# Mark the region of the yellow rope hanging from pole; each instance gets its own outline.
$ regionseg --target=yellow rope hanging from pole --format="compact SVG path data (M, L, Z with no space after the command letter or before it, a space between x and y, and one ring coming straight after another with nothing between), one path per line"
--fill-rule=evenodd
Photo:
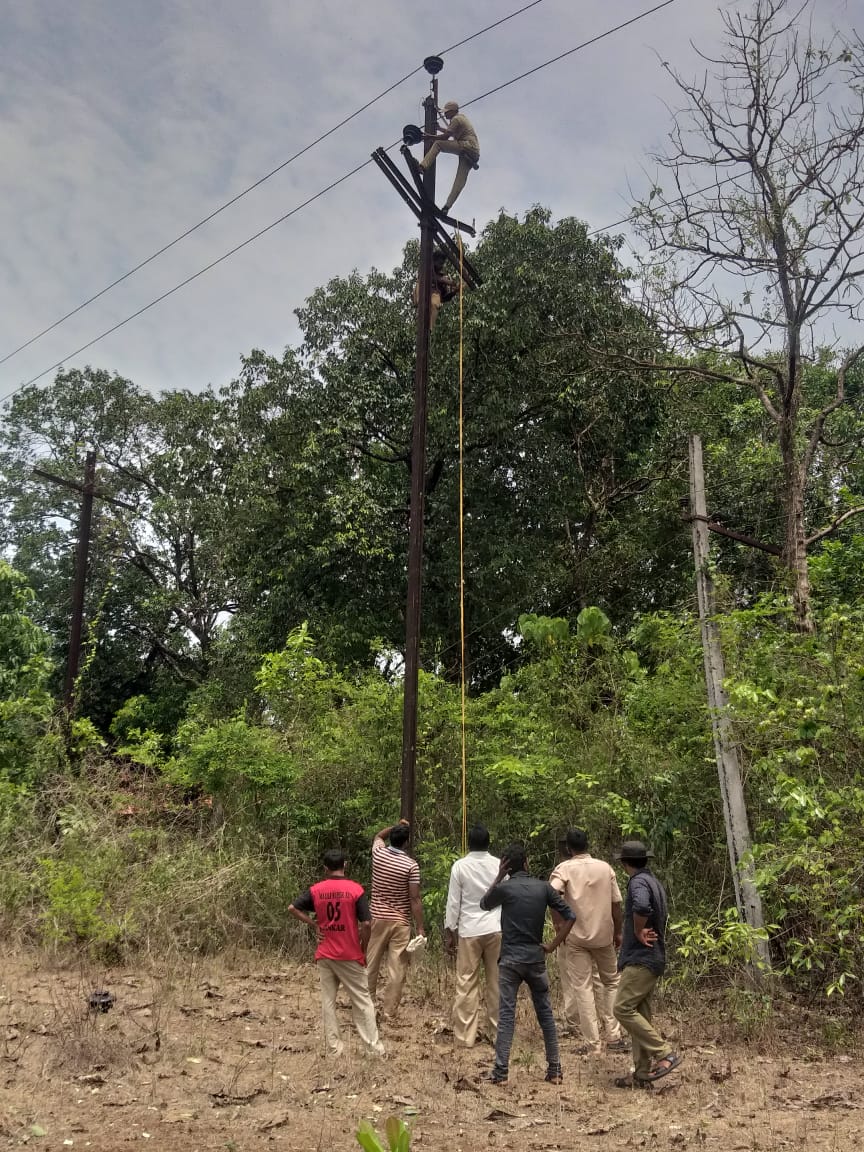
M459 251L459 456L459 528L460 606L461 686L461 787L462 809L462 855L467 852L468 815L467 810L467 751L466 728L466 662L465 617L464 550L464 488L463 465L464 429L463 406L463 306L464 291L463 270L463 247L460 234L457 229L456 235Z

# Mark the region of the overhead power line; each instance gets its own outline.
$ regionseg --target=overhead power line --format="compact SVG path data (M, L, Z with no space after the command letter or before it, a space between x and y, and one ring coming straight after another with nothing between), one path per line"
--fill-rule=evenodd
M677 0L662 0L664 1L620 23L560 54L473 98L459 106L464 107L476 103L513 85L543 69L562 60L583 49L593 45L673 4Z
M0 405L23 389L35 383L73 358L126 325L235 254L339 185L344 183L372 162L371 158L364 161L314 194L298 205L157 297L50 366L0 397ZM676 2L676 0L666 0L657 5L556 56L485 93L469 102L474 103L572 55Z
M140 316L210 270L223 262L339 185L345 182L372 162L370 157L295 207L186 278L92 339L53 365L11 391L0 399L0 403L4 402L17 392L34 383L49 373L62 366L66 361L78 355Z
M397 80L267 173L222 204L107 285L8 353L0 359L0 365L6 362L125 281L208 223L328 138L392 92L423 69L421 65ZM520 8L457 42L438 53L442 56L459 48L543 2L543 0L532 0Z

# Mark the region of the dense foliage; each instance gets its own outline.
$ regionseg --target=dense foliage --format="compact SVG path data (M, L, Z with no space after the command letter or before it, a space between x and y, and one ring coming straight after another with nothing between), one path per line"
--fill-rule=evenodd
M153 395L102 369L71 370L13 397L0 436L0 664L0 912L8 936L120 955L131 949L287 944L286 904L316 874L321 848L340 842L364 880L371 834L398 813L409 451L417 246L408 245L399 268L331 281L298 310L303 340L279 359L253 350L226 388ZM599 854L627 835L649 839L670 892L679 977L736 979L754 956L754 940L735 910L694 602L686 502L687 434L702 434L731 718L743 763L756 866L775 968L799 995L860 1000L864 937L856 847L864 805L864 538L854 528L863 505L864 356L831 348L795 358L785 446L770 408L784 403L778 374L767 406L763 379L778 348L753 357L718 338L710 325L672 342L659 311L637 301L617 241L592 237L582 223L537 209L490 222L472 253L485 284L464 298L468 808L490 826L496 844L524 838L537 871L551 868L567 825L585 826ZM439 918L462 821L457 438L458 311L443 309L432 342L416 839L430 924ZM87 449L99 454L97 511L88 582L86 647L71 718L56 702L65 664L78 494L60 481L79 482ZM790 507L800 543L790 586ZM759 0L759 12L781 13L782 0Z

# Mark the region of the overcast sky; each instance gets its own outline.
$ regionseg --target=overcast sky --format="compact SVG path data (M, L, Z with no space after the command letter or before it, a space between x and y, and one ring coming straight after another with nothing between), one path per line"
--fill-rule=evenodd
M448 5L399 0L140 0L28 0L5 6L0 21L0 186L4 239L0 271L0 357L246 187L431 54L521 6L519 0L468 0ZM520 213L535 202L601 227L626 214L632 196L648 186L646 153L662 145L674 96L659 63L662 58L691 74L698 65L689 41L711 51L721 31L717 0L679 0L663 11L477 104L469 113L480 137L482 160L459 201L460 214L483 224L501 208ZM371 166L83 355L65 360L68 367L91 364L117 371L149 389L220 386L235 376L241 355L255 347L277 354L298 336L294 310L316 286L356 268L391 268L416 229L407 210L377 169ZM399 136L404 122L419 122L428 78L421 73L141 272L0 368L0 397L275 219ZM539 5L446 57L439 99L467 100L652 5L653 0L544 0ZM846 0L817 0L820 20L849 27L858 6ZM439 188L448 188L456 161L446 156L439 163Z

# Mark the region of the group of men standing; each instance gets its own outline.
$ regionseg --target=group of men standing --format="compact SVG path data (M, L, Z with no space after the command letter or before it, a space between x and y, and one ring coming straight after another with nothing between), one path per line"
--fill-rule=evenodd
M547 883L529 875L524 846L513 843L499 859L489 852L489 832L479 824L468 831L468 854L455 862L451 871L444 927L445 948L457 965L452 1027L456 1044L470 1049L484 1036L495 1046L495 1063L483 1078L500 1086L507 1083L519 987L525 982L545 1041L547 1082L562 1083L558 1030L550 1002L546 955L561 947L560 973L564 998L565 1035L579 1034L583 1055L632 1050L633 1072L614 1081L618 1087L646 1087L675 1070L682 1059L652 1026L652 993L665 968L666 895L661 884L648 867L649 850L638 840L624 843L617 857L630 878L624 903L613 867L589 854L586 833L572 828L567 836L568 857L556 867ZM324 855L325 878L292 903L292 914L317 928L323 1023L328 1050L337 1056L343 1050L335 1008L336 990L341 982L351 1000L355 1027L368 1053L382 1055L373 1002L382 972L387 971L379 1013L384 1021L392 1020L398 1010L413 945L425 938L418 864L407 853L410 829L402 822L377 833L372 848L372 905L359 885L345 878L343 853L332 851ZM551 913L555 934L544 943L546 911ZM481 1028L481 969L485 980L485 1019Z

